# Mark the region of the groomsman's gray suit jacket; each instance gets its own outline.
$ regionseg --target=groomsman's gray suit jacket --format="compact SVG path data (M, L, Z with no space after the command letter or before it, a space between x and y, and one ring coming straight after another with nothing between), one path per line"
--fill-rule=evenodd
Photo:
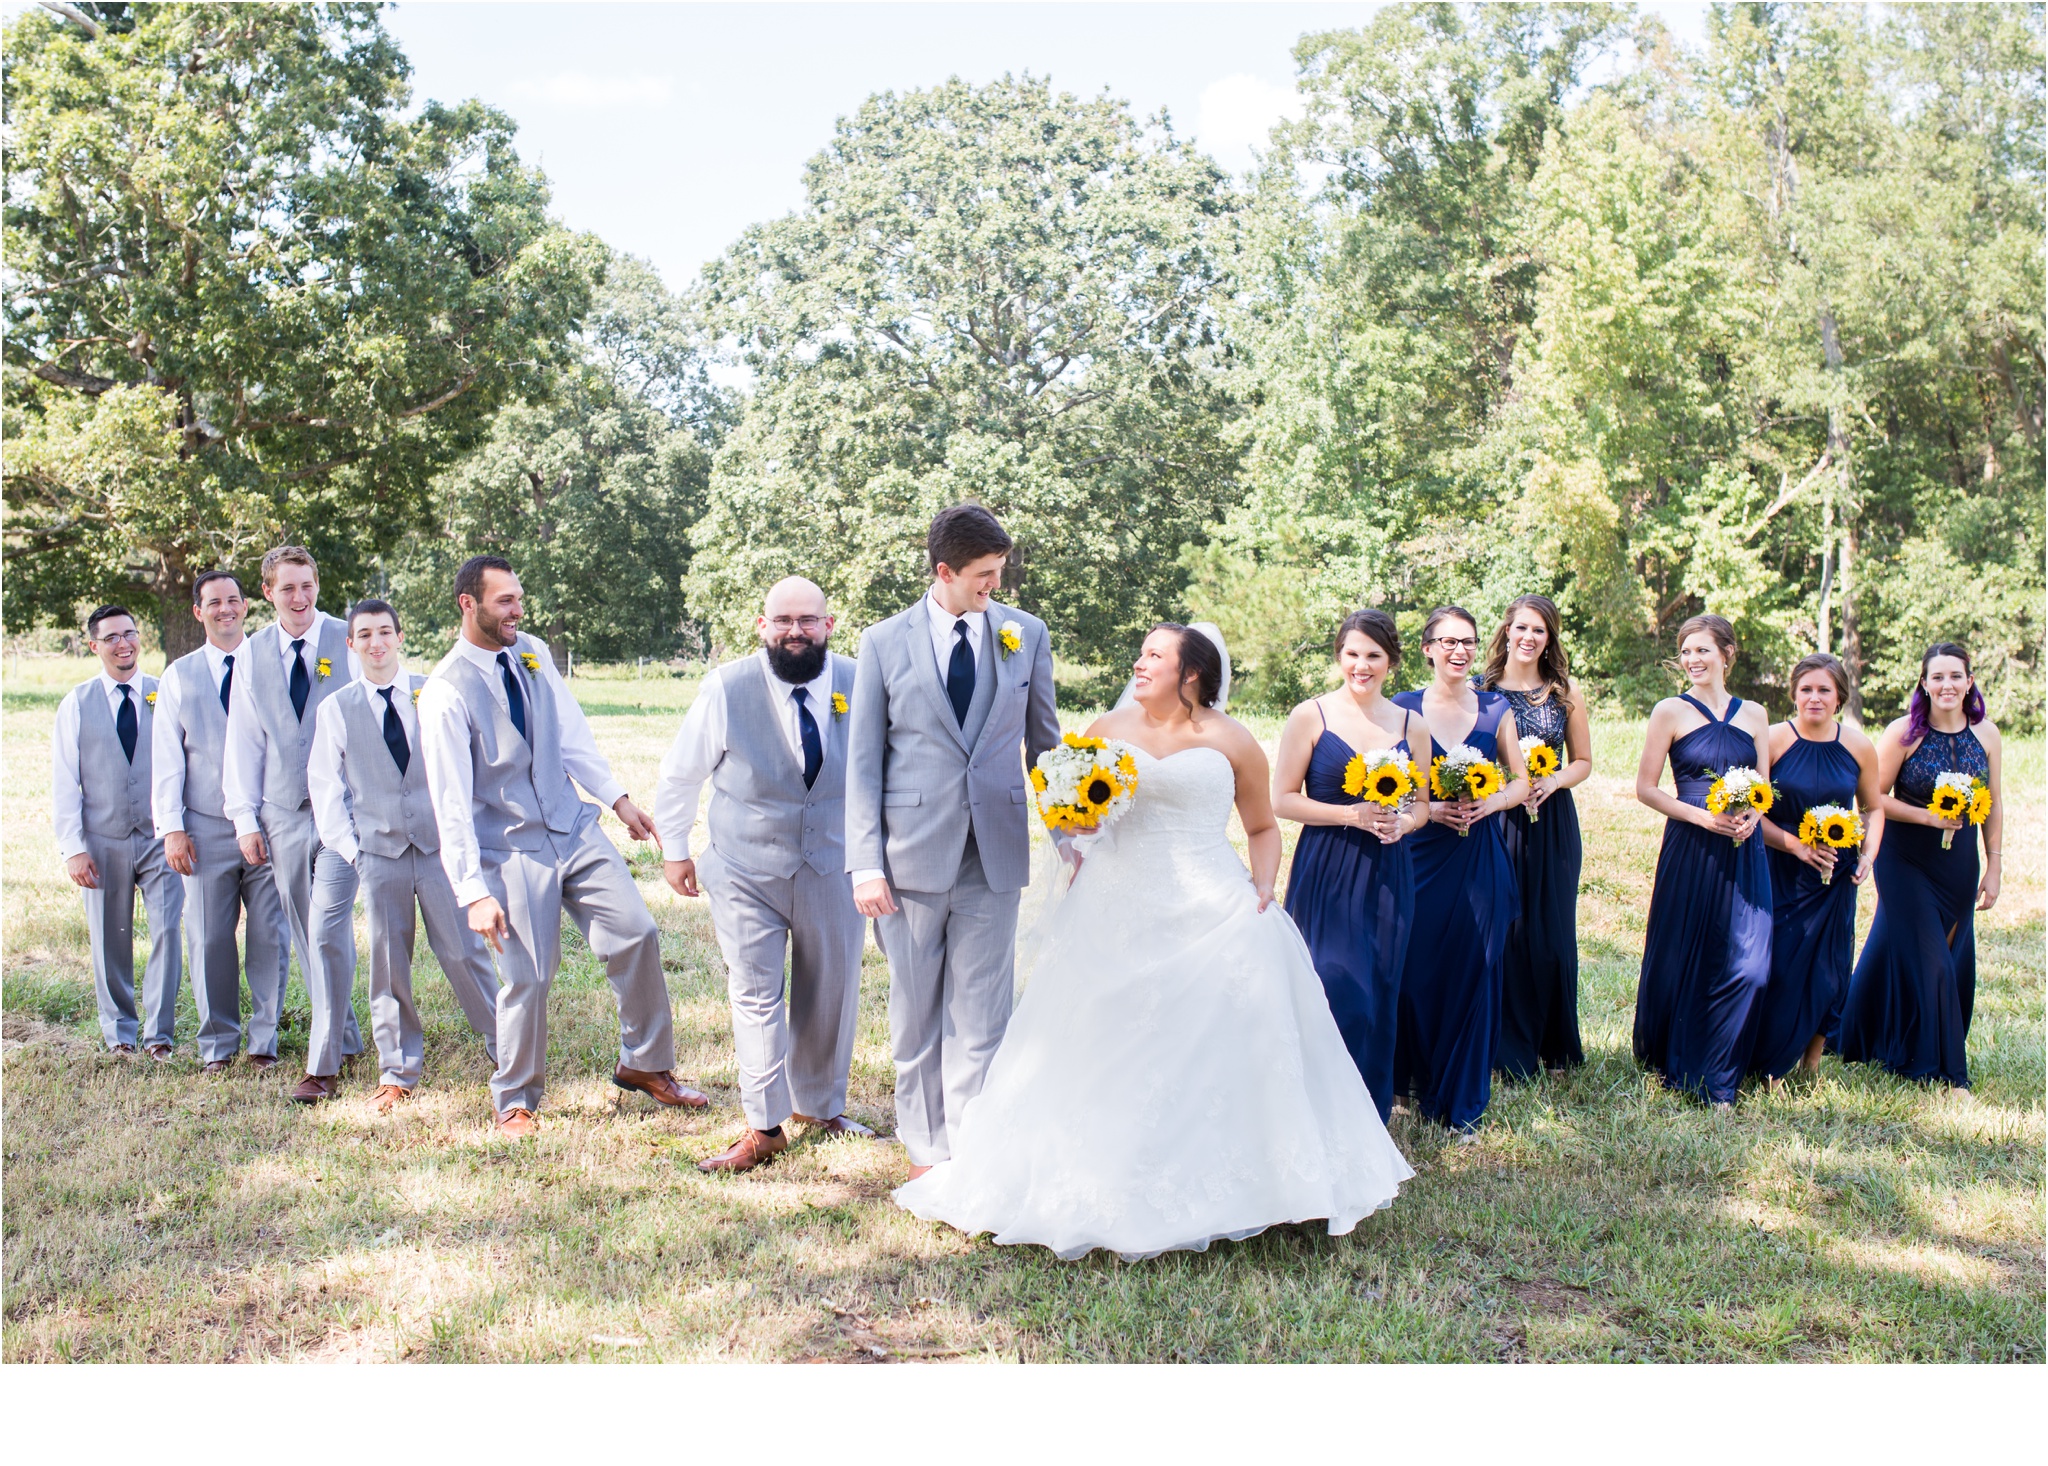
M924 599L867 630L861 640L848 734L845 859L849 871L882 869L895 889L935 893L955 886L971 826L988 888L995 892L1018 891L1029 881L1030 867L1028 820L1031 814L1024 764L1060 740L1047 629L1036 616L990 601L978 678L993 665L994 689L978 734L971 738L956 719L935 654ZM1017 623L1022 646L1004 656L998 636L1005 622Z

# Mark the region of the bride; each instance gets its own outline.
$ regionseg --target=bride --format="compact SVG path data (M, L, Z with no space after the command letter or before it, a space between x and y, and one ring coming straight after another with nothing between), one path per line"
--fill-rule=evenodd
M1252 1236L1272 1225L1320 1219L1338 1236L1390 1202L1412 1170L1391 1141L1336 1027L1304 942L1272 894L1282 843L1271 809L1265 753L1246 727L1220 712L1228 670L1220 644L1193 628L1163 624L1147 635L1125 703L1095 721L1089 734L1128 741L1138 750L1139 790L1122 819L1087 844L1064 902L1049 916L1031 978L978 1096L966 1106L951 1157L893 1194L908 1211L1005 1244L1039 1243L1067 1260L1105 1247L1130 1260ZM1249 839L1250 876L1226 836L1233 802Z

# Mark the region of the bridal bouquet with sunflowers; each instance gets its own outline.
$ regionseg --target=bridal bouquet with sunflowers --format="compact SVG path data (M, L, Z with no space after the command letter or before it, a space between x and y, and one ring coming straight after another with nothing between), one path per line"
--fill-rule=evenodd
M1132 746L1124 741L1091 737L1071 732L1037 758L1030 775L1044 823L1052 831L1088 833L1106 829L1127 810L1139 786Z
M1562 764L1559 751L1539 737L1526 735L1520 739L1520 748L1527 773L1531 780L1552 776L1557 773ZM1532 823L1537 822L1541 806L1532 804L1527 807L1527 818Z
M1342 786L1345 793L1391 809L1406 810L1420 786L1417 769L1398 750L1382 748L1353 754L1345 767Z
M1469 745L1457 744L1432 760L1429 788L1433 798L1441 800L1467 799L1476 803L1484 800L1503 788L1503 777L1498 765ZM1469 836L1469 829L1460 828L1459 836Z
M1747 766L1732 766L1717 775L1711 769L1704 772L1712 781L1706 799L1706 808L1711 814L1740 813L1746 808L1765 815L1773 807L1775 795L1772 785L1757 769ZM1739 845L1744 837L1736 836L1733 843Z
M1928 808L1937 817L1948 819L1966 819L1971 826L1982 825L1992 808L1992 799L1988 786L1982 779L1967 773L1949 771L1938 774ZM1954 830L1945 828L1942 833L1942 849L1951 849Z
M1803 815L1797 834L1798 841L1811 848L1825 846L1838 851L1860 845L1864 836L1864 828L1859 813L1854 809L1832 804L1823 804L1808 809ZM1823 885L1831 884L1832 869L1822 871L1820 878Z

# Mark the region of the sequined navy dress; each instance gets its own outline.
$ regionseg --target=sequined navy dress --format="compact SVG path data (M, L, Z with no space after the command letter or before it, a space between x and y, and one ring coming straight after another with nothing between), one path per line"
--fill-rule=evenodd
M1584 1062L1577 1015L1578 966L1576 907L1583 857L1581 827L1571 790L1561 790L1545 801L1533 823L1526 807L1511 808L1502 816L1502 835L1520 892L1519 914L1507 932L1495 1067L1513 1078L1532 1078L1540 1069L1566 1067ZM1536 702L1529 693L1503 689L1521 738L1536 737L1558 752L1561 769L1578 751L1567 749L1567 710L1553 691Z

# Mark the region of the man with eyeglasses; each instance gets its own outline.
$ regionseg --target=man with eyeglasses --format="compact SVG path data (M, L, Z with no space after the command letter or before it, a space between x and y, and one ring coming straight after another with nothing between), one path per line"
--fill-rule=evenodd
M84 898L101 1034L110 1051L132 1057L140 1047L161 1062L172 1058L176 1002L181 974L180 930L185 892L155 833L152 809L152 744L159 681L139 670L139 630L127 607L105 604L91 613L85 628L102 672L68 692L57 709L52 749L54 819L60 857ZM133 971L134 902L138 889L142 894L151 944L138 1016Z
M654 805L668 885L683 897L706 896L727 968L741 1102L748 1129L729 1149L700 1163L705 1171L752 1169L788 1147L784 1124L793 1120L825 1134L871 1137L874 1132L843 1114L857 1017L864 928L846 876L844 829L846 724L857 664L828 650L834 623L824 592L809 580L791 576L770 588L756 622L760 651L708 674L662 766ZM706 848L693 857L690 840L705 784L712 788Z

